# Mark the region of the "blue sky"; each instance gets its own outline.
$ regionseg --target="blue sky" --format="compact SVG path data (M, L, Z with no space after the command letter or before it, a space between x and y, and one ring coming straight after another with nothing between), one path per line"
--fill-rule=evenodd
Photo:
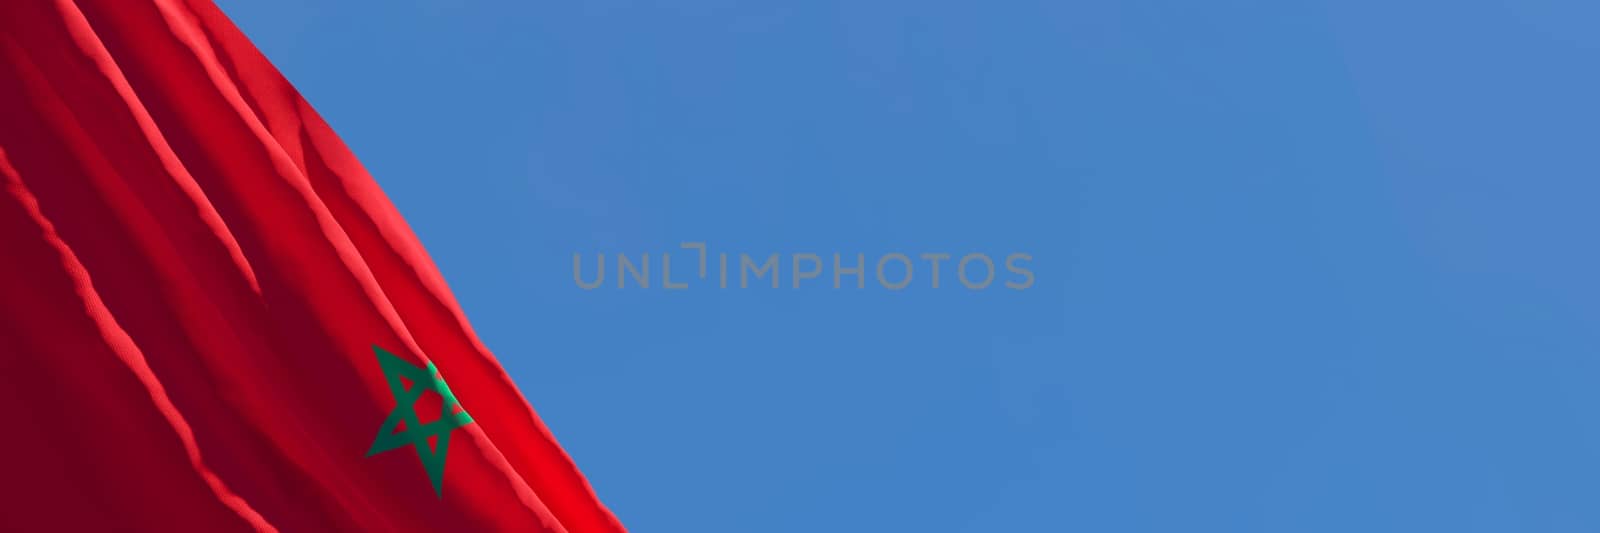
M1415 2L1274 1L492 2L226 0L219 2L352 146L428 247L477 329L619 516L636 531L752 532L869 531L1364 531L1592 531L1600 529L1600 276L1600 148L1599 6L1582 0ZM793 289L581 290L571 280L572 253L659 253L704 240L714 253L1031 253L1036 282L1029 290L965 290L946 276L940 289Z

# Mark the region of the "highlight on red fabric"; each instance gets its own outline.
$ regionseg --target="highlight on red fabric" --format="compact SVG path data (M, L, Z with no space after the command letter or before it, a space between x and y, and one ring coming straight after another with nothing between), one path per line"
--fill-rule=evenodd
M14 416L0 447L9 464L0 492L0 531L325 531L329 530L622 532L622 528L470 327L434 265L406 224L362 166L298 93L209 0L12 0L0 3L0 400Z

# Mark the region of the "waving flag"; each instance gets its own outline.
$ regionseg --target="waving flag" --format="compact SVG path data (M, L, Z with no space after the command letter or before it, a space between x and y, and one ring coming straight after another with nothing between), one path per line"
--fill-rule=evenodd
M0 3L0 403L10 415L0 438L0 531L622 531L465 319L431 260L377 185L328 126L209 0L6 0Z

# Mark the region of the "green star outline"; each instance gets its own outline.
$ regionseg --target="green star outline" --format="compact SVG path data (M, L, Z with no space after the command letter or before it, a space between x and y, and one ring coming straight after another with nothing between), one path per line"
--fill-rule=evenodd
M408 445L414 447L438 497L442 498L442 483L449 441L454 429L473 423L472 417L463 410L453 413L459 403L431 361L425 369L410 363L373 344L373 349L396 404L382 424L366 457ZM420 423L414 405L427 390L434 390L443 400L439 419L424 425ZM436 446L429 447L428 438L437 436ZM402 422L406 425L404 431L394 431ZM411 381L409 389L401 378Z

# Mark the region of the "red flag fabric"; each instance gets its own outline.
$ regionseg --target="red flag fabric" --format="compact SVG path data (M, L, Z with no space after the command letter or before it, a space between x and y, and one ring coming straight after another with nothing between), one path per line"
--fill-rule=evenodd
M433 264L399 214L336 134L209 0L7 0L0 3L0 399L9 417L0 438L0 531L326 531L330 530L603 532L623 530L472 330Z

